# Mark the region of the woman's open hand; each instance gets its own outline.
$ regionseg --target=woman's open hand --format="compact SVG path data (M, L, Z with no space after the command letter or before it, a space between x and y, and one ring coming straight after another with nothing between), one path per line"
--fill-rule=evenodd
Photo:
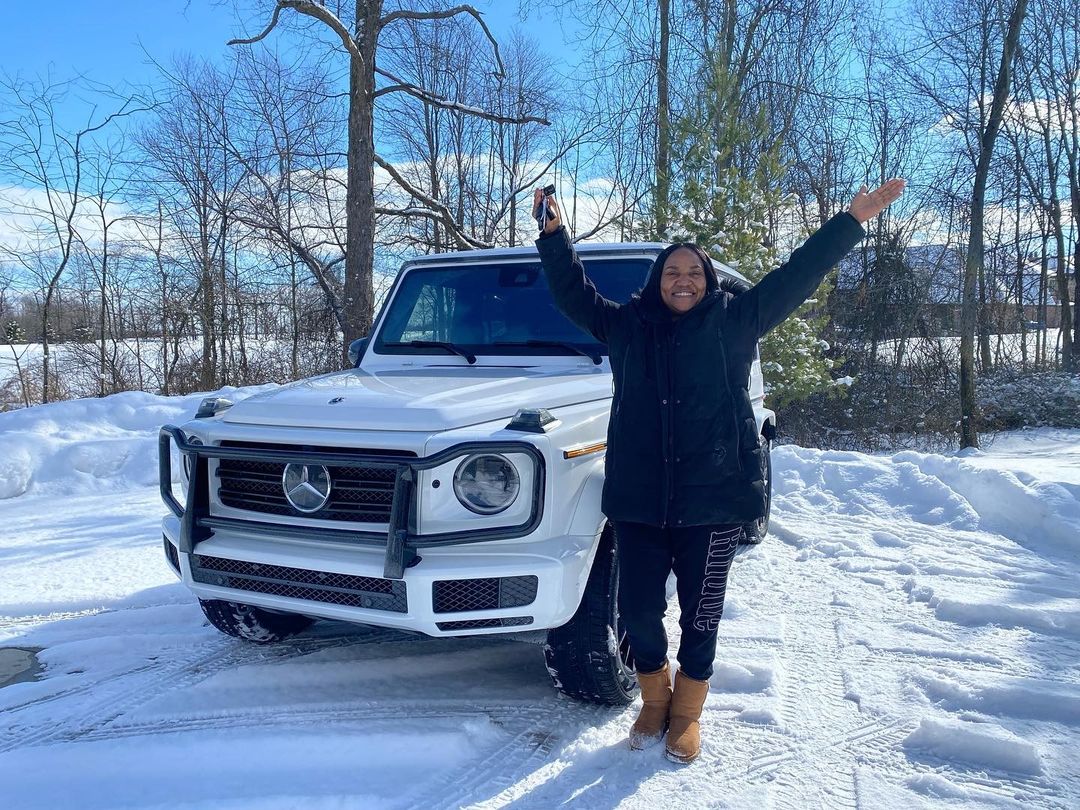
M562 225L560 210L554 196L547 196L548 217L545 222L544 229L544 233L548 234L552 233ZM544 196L542 187L534 190L534 196L532 208L532 217L536 222L542 200Z
M862 185L859 192L855 196L848 208L849 212L861 225L879 214L893 202L901 196L906 185L906 180L901 178L894 178L889 180L872 192L868 192L866 184Z

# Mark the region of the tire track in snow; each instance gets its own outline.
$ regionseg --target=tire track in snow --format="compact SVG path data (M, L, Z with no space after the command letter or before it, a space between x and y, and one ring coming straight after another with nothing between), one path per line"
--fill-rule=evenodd
M0 753L22 748L42 746L57 742L77 740L112 723L127 713L169 692L188 688L222 671L239 666L264 663L351 645L358 640L350 636L337 635L326 637L300 638L264 647L225 637L212 640L195 655L179 661L174 659L135 669L104 681L96 681L81 687L43 698L43 702L61 705L65 699L90 694L106 694L90 701L79 703L77 716L43 725L35 722L32 716L22 726L12 721L0 739ZM411 634L402 634L400 639L377 635L369 642L361 639L359 643L380 643L414 639ZM39 701L22 705L20 712L29 715L40 706Z
M48 702L59 703L70 697L78 697L88 693L96 696L91 700L79 703L77 716L49 724L40 725L34 722L23 726L11 725L0 743L0 754L14 749L47 745L51 743L73 738L113 719L172 688L181 688L234 664L239 655L234 651L229 653L230 642L223 640L214 643L212 652L203 652L184 661L138 668L111 680L99 681L51 698ZM37 704L28 704L23 711L37 708ZM148 678L140 677L151 672Z
M939 758L922 751L906 751L904 743L926 712L918 711L908 720L885 718L869 725L864 736L852 742L849 752L855 762L855 797L859 799L859 774L867 771L898 788L916 791L912 796L923 796L917 780L921 777L941 778L967 794L970 800L1054 808L1071 806L1063 800L1060 779L1075 780L1074 774L1044 774L1040 776L994 769L952 758ZM986 625L974 625L926 614L924 600L891 599L881 604L888 621L910 620L934 625L936 636L950 645L959 655L936 655L931 651L878 648L839 636L835 662L879 672L889 669L902 677L918 668L964 677L994 676L1013 678L1029 678L1075 686L1076 682L1067 672L1051 674L1078 644L1064 635L1047 634L1036 628L1020 625L1014 629L1027 638L1025 656L996 662L964 659L963 651L978 647L978 635ZM965 553L986 563L987 570L971 570L970 574L960 575L955 566L944 566L951 574L931 572L938 590L962 592L970 586L986 588L986 579L998 564L972 543ZM808 558L817 571L809 578L817 584L858 573L849 569L848 559L827 555L823 559ZM870 593L860 588L857 596L860 612L847 611L848 631L860 613L872 613L877 606L871 600L863 601ZM1010 580L1009 588L1001 588L1002 593L1030 592L1042 593L1046 588L1026 587L1024 583ZM880 572L894 582L887 590L895 594L905 572ZM789 615L806 615L804 606L795 601ZM790 804L778 802L778 806L805 807L805 799ZM827 760L819 760L819 767L827 767ZM987 719L997 718L997 713L990 712ZM783 755L780 771L789 757ZM791 755L806 756L801 750ZM849 654L858 650L857 659Z
M790 758L775 770L774 799L777 807L804 808L808 806L857 808L857 799L853 760L842 746L863 731L862 726L851 732L844 731L860 720L854 706L843 698L845 687L838 663L838 645L826 643L830 634L825 632L808 633L806 623L793 630L788 622L790 642L786 646L788 654L785 664L787 674L781 702L785 727L795 739L799 756ZM806 617L814 614L799 610L794 614Z
M348 724L383 722L400 723L402 719L415 720L464 719L487 717L501 725L516 720L540 722L551 716L549 710L529 705L450 705L432 707L432 700L414 704L395 700L393 709L374 703L358 706L341 703L330 706L297 705L262 710L249 707L231 711L215 710L212 714L188 716L176 715L148 721L128 723L114 721L81 734L70 741L105 741L123 738L209 731L234 731L247 729L325 727L331 724L338 727Z
M586 722L589 714L597 715L609 711L603 708L569 703L560 699L555 706L532 710L535 722L514 733L510 740L497 742L492 751L482 758L445 774L426 787L422 794L410 798L406 806L412 810L432 810L436 809L457 810L466 806L481 806L502 807L514 799L503 799L524 781L541 776L553 763L548 761L560 737L558 730L571 717L579 722ZM485 788L494 795L478 802L476 793Z
M832 583L842 575L826 562L811 559L787 562L796 568L790 580L801 586L786 592L782 667L785 673L780 701L784 732L791 738L786 750L759 755L752 760L745 776L752 782L769 781L772 800L777 808L804 808L808 806L857 808L860 802L856 766L878 759L880 750L892 750L914 725L898 718L865 716L847 696L848 690L842 667L841 619L832 603Z

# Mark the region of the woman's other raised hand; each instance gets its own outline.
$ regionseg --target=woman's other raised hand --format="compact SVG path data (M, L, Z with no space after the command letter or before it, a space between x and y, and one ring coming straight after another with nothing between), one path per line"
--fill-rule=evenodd
M868 192L866 184L862 185L859 192L855 196L849 206L848 211L861 225L876 216L902 195L907 181L901 178L894 178L887 181L878 188L872 192Z

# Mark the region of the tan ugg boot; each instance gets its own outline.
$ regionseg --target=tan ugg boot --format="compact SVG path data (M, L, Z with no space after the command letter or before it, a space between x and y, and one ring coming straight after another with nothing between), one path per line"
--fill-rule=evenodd
M670 710L670 723L666 746L667 759L684 764L692 762L700 754L700 715L709 690L709 682L691 679L680 670L676 674Z
M643 702L643 706L630 732L630 749L641 750L657 743L662 739L668 724L668 714L672 696L671 678L668 664L666 660L662 668L652 673L637 673Z

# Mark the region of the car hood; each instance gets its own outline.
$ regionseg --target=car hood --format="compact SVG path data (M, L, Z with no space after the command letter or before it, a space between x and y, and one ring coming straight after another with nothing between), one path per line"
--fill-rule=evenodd
M436 432L511 417L521 408L555 408L573 404L611 398L611 373L599 367L560 368L556 369L478 366L458 366L370 372L358 368L303 380L241 400L221 416L225 423L373 430Z

